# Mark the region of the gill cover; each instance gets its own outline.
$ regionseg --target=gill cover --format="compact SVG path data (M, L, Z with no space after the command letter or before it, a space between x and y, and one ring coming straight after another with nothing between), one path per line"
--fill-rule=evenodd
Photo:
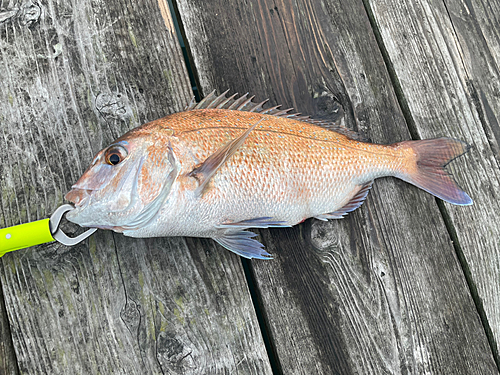
M121 226L124 230L131 231L146 226L157 214L171 191L172 185L178 175L178 169L171 145L169 143L166 148L161 145L152 145L148 148L147 157L142 160L140 168L137 175L136 184L136 190L143 207L132 219Z

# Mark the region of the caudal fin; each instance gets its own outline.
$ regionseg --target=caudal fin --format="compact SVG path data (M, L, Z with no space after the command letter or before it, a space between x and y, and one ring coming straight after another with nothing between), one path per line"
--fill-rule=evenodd
M449 162L465 153L469 150L469 146L465 143L451 138L439 138L434 139L415 141L407 141L396 144L395 147L407 147L412 149L416 156L416 166L410 167L406 173L401 173L396 176L428 192L441 199L453 204L460 205L472 205L472 200L456 183L448 172L444 168Z

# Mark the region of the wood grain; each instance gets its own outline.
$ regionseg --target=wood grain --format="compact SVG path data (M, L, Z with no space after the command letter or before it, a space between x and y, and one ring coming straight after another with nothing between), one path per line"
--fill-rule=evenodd
M291 229L262 231L263 241L275 258L272 262L251 262L279 369L285 374L424 373L465 374L472 373L498 374L490 348L444 222L434 198L400 181L387 179L378 181L363 207L342 221L324 223L313 221ZM293 105L301 112L334 116L339 104L344 112L344 124L362 129L374 142L387 143L410 138L409 133L362 2L315 1L248 1L231 3L176 0L187 40L203 91L231 88L237 91L257 93L258 99L271 98L271 104ZM459 177L464 173L456 167Z
M396 73L416 131L420 136L425 138L447 135L465 140L472 145L472 151L452 168L459 182L475 201L473 206L465 208L444 204L443 208L454 233L455 244L461 252L479 303L484 310L498 362L500 346L500 214L500 158L498 145L500 140L500 72L499 68L500 56L500 25L498 21L500 2L463 1L455 2L424 1L417 3L406 1L370 1L375 19L384 40L388 55Z
M20 372L28 374L81 374L85 373L126 374L189 374L210 373L269 374L271 370L239 257L215 250L210 242L160 239L147 241L128 238L99 230L90 240L71 248L52 243L7 254L1 260L0 275L11 332ZM192 96L182 55L167 7L154 1L74 1L58 2L50 0L45 2L7 3L0 8L0 190L0 225L6 226L46 217L63 201L63 195L86 168L94 153L131 128L183 108ZM66 222L63 228L70 235L79 230Z
M3 295L2 289L0 287L0 373L7 375L18 375L19 373L17 366L17 361L15 353L6 310Z

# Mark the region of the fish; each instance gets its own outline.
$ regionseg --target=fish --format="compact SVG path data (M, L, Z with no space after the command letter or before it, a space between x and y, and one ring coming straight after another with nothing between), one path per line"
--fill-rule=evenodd
M76 207L66 215L67 219L81 226L113 230L126 236L143 238L180 236L211 238L227 249L248 259L272 259L251 228L291 227L310 218L322 220L339 219L360 207L366 198L375 179L389 176L398 178L416 186L445 201L457 205L471 205L473 200L456 183L445 167L451 161L467 152L469 147L465 142L447 137L423 140L410 140L387 145L370 143L357 133L345 127L275 107L264 109L265 101L256 104L248 95L227 97L227 91L218 96L213 92L197 104L194 100L182 112L174 113L131 130L97 153L89 167L64 197Z

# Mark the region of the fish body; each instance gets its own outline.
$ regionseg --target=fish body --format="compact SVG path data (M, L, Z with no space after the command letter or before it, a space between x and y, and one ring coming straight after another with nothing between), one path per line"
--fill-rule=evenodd
M222 96L214 96L204 108L200 105L186 111L173 114L131 130L99 153L89 168L66 196L77 207L67 215L68 219L83 226L110 229L134 237L187 236L212 238L230 250L248 258L269 258L268 254L246 229L291 226L313 217L323 220L338 218L361 206L375 178L390 176L401 178L455 204L472 204L471 200L454 182L442 167L450 161L465 152L468 147L462 142L448 138L420 141L408 141L390 145L380 145L361 141L346 129L329 130L307 121L313 121L273 109L267 112L250 101L252 112L241 110L242 104L230 97L227 105L220 104ZM227 109L238 104L240 109Z

